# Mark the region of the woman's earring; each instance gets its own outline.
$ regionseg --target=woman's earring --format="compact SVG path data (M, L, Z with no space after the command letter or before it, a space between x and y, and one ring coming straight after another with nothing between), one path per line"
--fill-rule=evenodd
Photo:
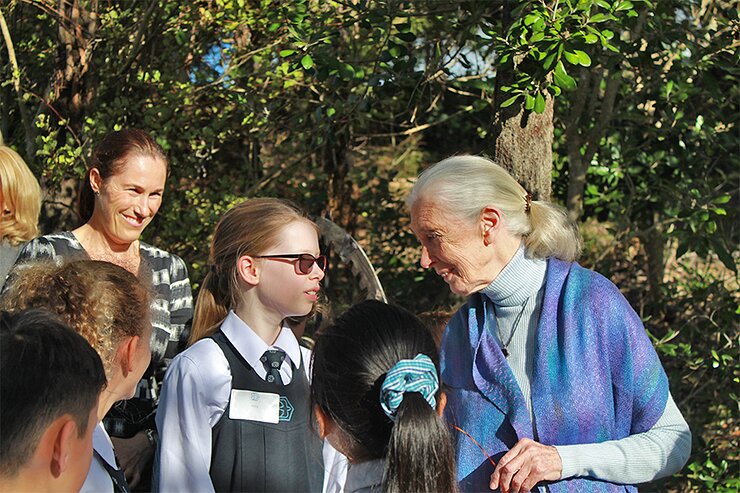
M486 246L490 245L492 242L490 238L490 232L491 228L490 226L486 228L484 232L484 237L483 239Z
M94 190L94 194L97 198L98 196L99 198L100 194L99 190Z

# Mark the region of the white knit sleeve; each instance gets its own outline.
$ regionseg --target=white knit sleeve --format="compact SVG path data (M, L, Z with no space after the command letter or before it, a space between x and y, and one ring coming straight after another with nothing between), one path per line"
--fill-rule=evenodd
M599 443L559 446L555 447L560 455L563 467L562 478L575 477L590 477L614 483L629 484L637 484L668 476L678 471L688 460L691 448L691 432L686 422L669 393L664 413L650 430L621 439Z

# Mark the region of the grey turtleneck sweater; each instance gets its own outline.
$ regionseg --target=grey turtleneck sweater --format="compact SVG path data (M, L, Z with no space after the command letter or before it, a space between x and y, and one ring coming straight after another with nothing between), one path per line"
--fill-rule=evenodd
M620 484L638 484L672 474L679 470L688 459L691 447L691 434L688 426L670 394L663 415L650 430L621 439L591 444L556 446L562 462L562 478L586 476ZM500 344L508 346L508 362L525 398L533 423L535 440L537 437L537 424L532 413L530 384L533 373L533 360L537 328L545 290L546 260L530 258L526 255L525 248L521 245L517 252L493 282L481 291L493 302L498 327L496 337Z

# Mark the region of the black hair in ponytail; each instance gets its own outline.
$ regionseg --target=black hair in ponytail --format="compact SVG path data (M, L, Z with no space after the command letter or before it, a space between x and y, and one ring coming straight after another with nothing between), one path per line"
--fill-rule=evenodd
M355 305L320 333L313 351L313 377L311 387L311 400L350 438L353 461L385 459L383 486L384 493L457 491L454 462L454 451L448 428L420 393L406 392L393 423L380 406L380 389L387 372L401 359L413 359L418 353L431 357L439 375L439 359L434 340L430 332L414 315L402 308L372 300ZM435 397L440 403L440 391Z

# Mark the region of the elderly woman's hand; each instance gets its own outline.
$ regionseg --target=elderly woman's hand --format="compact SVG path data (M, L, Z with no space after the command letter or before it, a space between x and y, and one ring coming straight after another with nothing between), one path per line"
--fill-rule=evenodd
M529 492L539 482L545 480L553 481L561 479L562 469L562 464L560 456L555 447L544 445L527 438L523 438L515 446L500 459L491 477L490 488L494 490L500 487L502 492L509 493Z

